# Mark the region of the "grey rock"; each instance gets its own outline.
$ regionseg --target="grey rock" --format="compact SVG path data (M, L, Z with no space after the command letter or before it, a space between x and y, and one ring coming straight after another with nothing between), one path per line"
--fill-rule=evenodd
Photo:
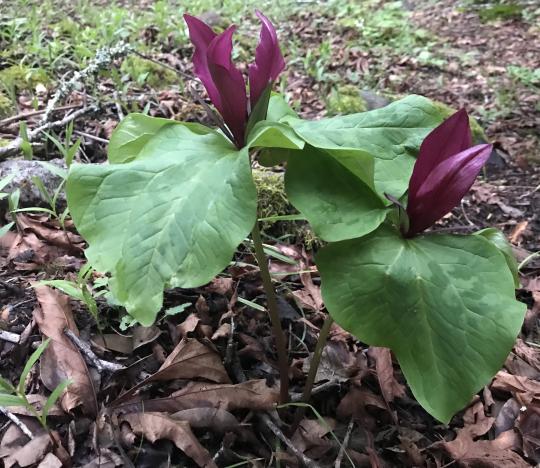
M38 161L33 160L16 159L12 159L0 162L0 180L12 174L16 175L13 179L2 191L7 193L11 193L18 188L20 189L20 196L19 207L48 206L48 203L35 184L32 179L37 176L43 183L48 192L52 196L54 192L61 183L63 179L52 172ZM66 170L67 168L63 159L52 159L49 163L59 168ZM59 205L65 204L65 194L63 191L58 198Z
M366 104L368 110L371 110L381 108L387 106L391 101L385 97L377 94L373 91L369 90L361 90L360 93L361 96L364 100Z

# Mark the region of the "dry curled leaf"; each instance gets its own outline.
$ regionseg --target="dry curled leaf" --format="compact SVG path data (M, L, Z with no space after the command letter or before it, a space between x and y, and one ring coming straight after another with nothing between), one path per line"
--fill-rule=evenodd
M152 443L160 439L166 439L172 441L181 451L194 460L199 467L217 468L209 453L199 442L191 430L189 423L173 419L166 414L158 413L147 412L143 413L136 413L124 415L121 422L127 422L135 434L142 435Z
M394 375L391 352L388 348L376 347L371 347L369 350L369 354L375 361L375 365L377 376L383 397L387 403L392 402L395 398L399 398L404 396L406 392L405 386L397 381Z
M218 383L230 383L230 380L224 367L220 356L215 350L195 339L188 338L181 341L166 359L157 372L133 387L118 398L114 404L124 401L142 387L152 382L159 381L165 381L177 379L203 379Z
M60 405L64 411L69 412L75 408L80 406L85 414L93 416L97 415L97 403L93 383L85 362L79 351L65 335L64 330L68 328L78 335L78 331L74 321L68 297L46 286L38 285L35 289L39 305L34 311L34 317L42 335L46 338L50 338L51 342L42 355L40 361L40 372L43 383L50 391L54 390L60 383L68 379L72 381L60 398Z

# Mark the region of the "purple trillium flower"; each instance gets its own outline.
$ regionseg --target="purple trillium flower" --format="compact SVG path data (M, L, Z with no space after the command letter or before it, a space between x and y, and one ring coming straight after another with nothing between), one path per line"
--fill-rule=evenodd
M411 237L425 230L453 209L470 189L479 172L490 156L492 149L492 144L482 144L471 147L472 139L467 112L462 108L428 134L422 143L409 184L407 212L409 220L409 226L405 236Z
M247 97L246 86L242 73L236 68L231 58L232 48L232 36L237 27L233 25L220 34L216 34L207 24L195 17L185 14L184 18L188 26L190 38L195 47L193 58L194 71L205 87L210 99L223 118L225 123L233 136L234 142L238 148L245 146L246 129L250 112L254 109L266 87L274 82L286 65L280 50L276 32L271 22L259 11L255 11L262 23L259 43L256 49L255 63L249 66L249 101Z

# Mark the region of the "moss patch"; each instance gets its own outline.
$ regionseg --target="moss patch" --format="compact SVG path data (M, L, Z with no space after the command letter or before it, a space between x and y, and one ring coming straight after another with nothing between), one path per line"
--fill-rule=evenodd
M8 117L14 114L15 110L12 100L10 98L0 91L0 118L3 118ZM1 143L0 146L2 146Z
M361 95L359 89L353 85L344 85L333 89L330 95L327 99L326 105L327 113L329 116L350 114L368 111L368 106L365 100Z
M476 119L471 116L469 118L469 122L471 129L473 139L473 143L477 144L478 143L487 141L487 137L484 131ZM456 109L441 102L433 100L432 101L444 118L445 119L449 117L456 112Z
M13 90L19 92L25 90L33 90L38 83L46 84L50 83L50 79L44 69L35 69L20 65L14 65L0 71L0 88L4 88L6 90Z

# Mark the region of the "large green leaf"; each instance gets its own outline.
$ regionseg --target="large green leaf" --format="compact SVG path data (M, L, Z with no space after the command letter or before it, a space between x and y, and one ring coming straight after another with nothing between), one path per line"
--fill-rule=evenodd
M513 275L514 281L515 288L520 288L520 283L518 265L516 258L514 255L511 244L508 241L505 236L500 230L493 228L485 228L473 234L482 236L488 240L502 252L507 262L508 267Z
M99 165L73 165L66 185L68 203L76 226L90 245L85 254L97 270L111 273L110 287L115 297L141 324L151 324L162 305L164 286L196 287L208 282L228 264L237 246L251 230L256 219L256 192L251 175L247 147L239 152L222 136L216 132L201 134L183 125L166 125L140 150L135 160L121 164Z
M387 210L380 198L360 179L327 153L308 145L302 152L297 152L289 158L285 177L286 191L290 202L307 218L316 234L326 241L337 241L364 236L374 230L385 220Z
M108 148L108 158L110 163L121 163L130 161L136 158L148 141L160 131L164 127L172 125L183 125L187 127L195 133L204 134L212 132L210 128L204 126L196 123L187 123L175 121L170 119L151 117L144 114L136 113L131 113L124 118L116 128L111 137Z
M418 150L424 137L443 120L443 114L440 108L424 97L413 95L392 103L386 107L366 112L314 121L307 121L287 116L281 120L286 122L311 146L323 149L336 158L352 172L369 184L370 175L363 172L364 161L375 157L375 171L374 176L375 186L379 193L389 193L399 198L406 190Z
M392 229L385 225L365 238L330 244L321 250L316 259L322 278L322 293L326 306L338 324L369 345L389 347L394 351L413 393L422 406L440 421L448 422L454 413L463 408L502 366L520 328L527 307L516 300L512 277L503 254L491 243L480 236L429 235L404 240Z

